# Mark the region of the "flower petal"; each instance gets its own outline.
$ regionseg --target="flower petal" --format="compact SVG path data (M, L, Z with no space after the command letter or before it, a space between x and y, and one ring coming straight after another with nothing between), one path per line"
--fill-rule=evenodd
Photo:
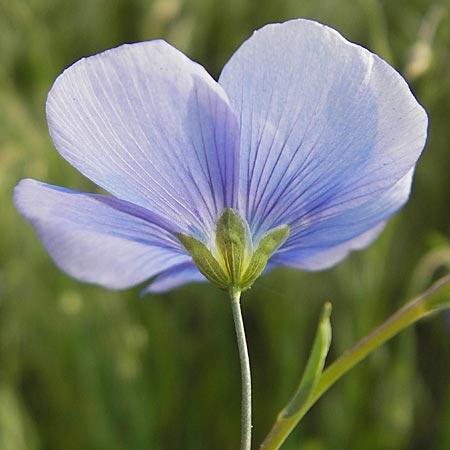
M281 264L307 270L321 270L332 266L341 260L352 250L360 249L370 244L379 234L383 230L386 220L406 202L409 196L413 171L413 169L394 186L374 200L336 215L318 217L311 223L304 222L301 226L294 228L284 247L273 257L272 261Z
M118 198L140 205L171 221L178 231L207 234L219 211L233 203L238 183L238 130L237 120L229 105L228 99L223 90L202 67L162 40L122 46L76 62L58 77L49 94L47 104L47 118L51 136L59 153L83 174Z
M144 295L148 293L163 293L187 283L194 282L206 282L207 280L199 271L195 265L191 262L189 262L174 267L157 276L155 279L149 286L142 290L141 295Z
M174 266L190 260L190 256L186 254L174 236L166 230L164 221L140 207L106 196L82 193L28 179L20 182L15 188L14 201L19 212L31 223L46 249L59 267L70 275L82 281L94 283L113 289L125 288L139 283Z
M365 49L347 41L337 32L327 27L308 20L294 20L283 24L269 25L254 33L232 57L223 70L219 82L226 90L233 108L240 119L241 162L239 204L256 238L267 230L282 224L294 226L300 222L312 222L321 216L341 215L345 211L349 212L381 195L407 174L417 161L426 140L427 118L425 112L412 95L405 81L392 67Z
M314 247L294 250L278 254L273 258L274 262L287 266L310 271L314 271L327 269L335 265L344 259L351 251L363 249L371 244L379 235L383 230L385 226L385 222L383 222L359 236L334 247L328 248L324 251L323 248Z

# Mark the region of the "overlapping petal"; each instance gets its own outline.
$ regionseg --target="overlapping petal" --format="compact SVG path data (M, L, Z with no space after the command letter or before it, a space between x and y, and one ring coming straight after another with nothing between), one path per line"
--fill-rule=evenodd
M46 249L61 269L77 279L116 289L132 286L175 266L188 262L190 258L183 250L174 236L169 232L167 223L162 219L140 207L111 197L83 193L50 185L32 180L22 180L15 189L14 200L19 212L32 224Z
M203 68L164 41L150 41L119 47L77 62L59 76L48 95L47 116L51 136L59 153L83 174L118 198L140 205L169 220L177 230L207 235L218 211L234 203L235 192L238 187L238 124L225 93Z
M392 187L377 198L366 203L338 214L325 215L318 217L311 223L300 221L294 229L291 237L281 251L273 257L274 262L302 269L313 270L318 270L330 267L344 258L350 250L360 249L370 244L379 234L383 229L386 220L406 202L409 196L413 172L412 170Z
M170 269L159 275L153 280L151 284L142 291L142 295L149 293L163 293L190 282L204 282L208 280L201 274L193 262L191 260L190 262L181 264Z
M314 22L303 20L296 20L285 23L269 25L254 33L232 57L223 70L219 82L225 89L240 121L241 157L239 205L256 236L284 222L292 227L291 236L284 246L294 251L294 242L298 253L295 259L301 268L301 258L312 255L303 249L323 245L322 252L338 245L342 252L345 233L349 250L353 245L351 241L381 223L404 203L405 196L393 203L391 188L403 179L401 192L409 191L411 177L407 175L416 162L425 143L427 123L426 114L414 98L402 77L381 59L364 49L347 41L336 31ZM370 217L362 221L366 211Z
M343 259L349 251L367 246L382 230L387 219L405 203L409 195L414 167L426 140L427 116L411 93L405 81L392 67L370 52L345 40L338 32L315 22L302 19L264 27L247 40L227 63L217 84L204 69L162 40L122 46L76 62L57 79L48 96L47 113L50 134L60 154L78 170L117 198L76 192L27 179L16 187L15 201L20 213L32 223L50 254L61 268L78 279L120 289L157 276L143 292L163 292L188 282L205 280L175 236L178 231L213 246L217 219L229 206L247 221L254 246L264 234L283 224L290 227L289 237L270 259L267 268L279 264L310 270L327 268Z

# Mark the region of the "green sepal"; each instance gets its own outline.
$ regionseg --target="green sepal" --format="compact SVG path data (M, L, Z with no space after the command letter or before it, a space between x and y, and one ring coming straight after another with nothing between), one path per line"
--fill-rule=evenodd
M254 283L264 270L270 257L277 248L285 241L289 234L289 226L285 225L281 225L265 234L261 239L257 248L253 254L249 263L249 264L240 280L240 285L242 289L247 289Z
M202 274L210 281L222 289L233 288L242 291L249 288L263 272L269 259L274 252L286 239L289 233L289 226L285 225L280 226L268 232L260 239L257 249L253 252L253 244L248 223L230 208L226 208L219 218L215 229L215 246L211 250L200 241L188 235L176 232L175 235L190 254L194 263Z
M231 285L231 281L218 262L204 244L197 239L181 233L175 233L175 235L190 254L195 264L201 273L210 281L222 289L226 289Z
M243 224L231 208L227 208L221 216L217 224L216 233L216 245L219 258L231 281L232 286L238 286L245 255L246 245L245 231Z

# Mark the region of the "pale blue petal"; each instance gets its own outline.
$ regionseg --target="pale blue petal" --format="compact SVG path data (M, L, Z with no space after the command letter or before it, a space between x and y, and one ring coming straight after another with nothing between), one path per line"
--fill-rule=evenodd
M310 223L300 222L293 227L292 232L282 249L272 258L272 262L307 270L318 270L330 267L341 260L352 250L360 249L370 244L379 234L383 230L386 220L406 202L409 196L413 171L413 169L394 186L374 200L368 202L355 208L345 211L340 214L328 216L324 215L314 217Z
M307 247L292 249L289 251L276 254L273 259L273 263L275 263L304 270L313 271L328 269L343 260L351 251L363 249L371 244L379 235L383 230L385 226L385 222L381 223L361 235L334 247Z
M19 212L31 223L46 249L59 267L73 277L85 282L95 283L113 289L127 288L146 280L166 270L190 260L190 256L186 254L177 240L167 229L164 220L138 206L106 196L82 193L28 179L20 182L15 188L14 201Z
M59 153L83 174L118 198L140 205L171 221L179 231L208 234L218 212L234 203L235 192L238 187L238 129L237 121L224 91L207 73L202 67L162 40L122 46L76 62L57 78L48 96L47 115L50 134Z
M157 276L153 282L141 292L141 296L149 293L163 293L188 283L195 282L207 282L206 278L200 273L195 265L191 262L185 263L168 270Z
M350 215L359 207L370 208L370 202L383 195L414 167L426 140L427 118L425 112L412 95L405 81L392 67L365 49L347 41L337 32L327 27L308 20L294 20L283 24L269 25L254 33L232 57L223 70L218 82L225 88L240 122L241 158L239 204L256 238L269 229L284 223L298 229L298 224L312 224L324 217L337 217L347 224ZM378 204L378 217L373 217L363 226L356 226L346 239L356 238L387 218L386 211ZM330 237L330 242L322 250L341 244L343 236ZM334 231L323 224L322 233L331 235ZM389 214L397 210L403 201L391 208ZM309 235L305 235L304 246L308 246ZM332 225L338 228L337 218Z

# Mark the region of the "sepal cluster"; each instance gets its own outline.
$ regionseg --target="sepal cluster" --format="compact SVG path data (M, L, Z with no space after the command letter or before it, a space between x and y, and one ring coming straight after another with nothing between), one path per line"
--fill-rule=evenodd
M188 252L201 273L210 281L222 289L234 288L243 291L249 288L263 272L269 259L276 249L285 242L289 234L289 225L281 225L264 234L254 250L253 242L246 223L232 208L227 208L220 216L216 228L214 248L210 249L202 242L191 236L181 233L174 233Z

